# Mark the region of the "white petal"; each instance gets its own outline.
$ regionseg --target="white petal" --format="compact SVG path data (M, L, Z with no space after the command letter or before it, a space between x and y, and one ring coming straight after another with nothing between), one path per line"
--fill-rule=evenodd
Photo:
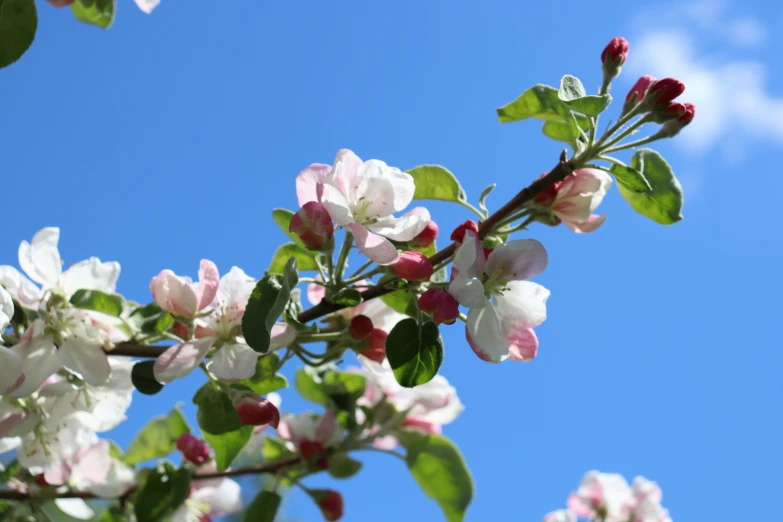
M461 305L469 308L480 307L486 303L485 291L483 285L480 280L474 277L468 277L464 276L460 273L449 285L449 292Z
M352 222L348 227L353 234L358 249L366 256L373 261L380 265L390 265L396 262L399 258L399 253L394 245L388 240L376 234L370 232L363 226Z
M298 199L298 203L300 207L311 201L320 201L320 194L327 175L331 171L331 166L323 164L313 164L298 175L296 179L296 190Z
M35 234L31 244L24 240L19 246L19 263L21 267L33 281L51 288L59 287L59 280L62 269L61 259L57 248L60 233L59 228L49 227L41 230Z
M95 516L95 512L85 503L85 501L79 498L60 498L53 500L58 508L67 515L74 518L82 520L90 520Z
M3 346L0 346L0 395L5 395L21 386L24 382L19 379L23 377L23 360L19 353Z
M0 415L0 438L11 438L20 437L32 431L41 419L41 415L18 411L16 412L10 412Z
M501 322L494 304L471 309L468 315L467 324L468 342L479 357L487 362L501 362L509 357L509 345L502 327Z
M397 167L389 167L385 162L378 160L369 160L363 164L359 171L361 181L356 197L365 197L371 204L369 214L375 218L377 214L381 217L404 210L413 200L415 185L412 175L400 171Z
M260 354L245 344L229 344L221 347L213 356L207 364L208 370L220 380L231 381L238 381L251 378L255 373L257 360Z
M390 216L380 219L376 222L368 225L366 227L375 233L396 241L409 241L413 239L423 231L431 219L429 211L423 207L416 207L401 217L397 218Z
M327 210L331 218L339 225L346 226L354 222L354 218L348 202L343 194L336 188L330 185L324 185L321 202Z
M466 231L464 240L457 250L453 266L461 275L469 277L481 277L484 272L485 261L483 248L479 239L472 231Z
M101 262L97 257L92 257L88 260L82 261L71 266L62 275L62 279L63 289L67 297L73 295L76 291L81 289L90 290L96 290L108 293L112 293L115 291L118 278L120 274L120 265L116 262Z
M167 384L175 379L183 377L187 375L200 364L214 343L214 338L210 337L197 339L178 345L171 346L162 354L157 359L153 368L155 379L162 384Z
M270 333L271 334L269 351L273 351L287 346L293 343L297 337L297 331L291 324L280 322L276 322Z
M21 386L8 395L18 398L25 397L36 391L46 379L60 369L61 365L53 340L47 336L34 336L28 339L24 339L18 344L12 348L22 358L22 371L25 375L25 379Z
M107 355L103 350L102 346L75 336L67 337L58 351L59 356L63 366L81 375L86 382L93 385L100 385L106 383L109 379L111 371Z
M24 308L37 309L42 296L42 292L37 286L14 267L8 265L0 266L0 285L3 285L8 291Z
M374 299L362 302L361 304L351 309L351 316L364 315L371 319L374 328L382 330L389 333L397 323L406 318L407 316L396 311L386 304L380 299Z
M210 506L212 514L231 514L236 513L242 510L243 506L241 498L241 489L238 483L228 478L223 478L216 486L210 486L198 489L192 494L191 498L199 500L204 502ZM198 488L198 482L195 486Z
M548 255L546 250L540 242L530 239L508 241L494 249L490 254L484 267L485 273L491 276L495 275L503 279L518 280L529 279L543 272L548 262Z
M14 313L14 306L12 296L0 285L0 331L4 330L6 326L10 323ZM1 384L0 389L2 389Z
M507 290L500 296L495 296L495 306L498 311L499 316L503 322L506 333L520 329L533 328L544 322L546 318L546 302L550 294L549 290L542 286L529 281L512 281L507 284Z
M231 270L220 279L217 294L217 298L220 305L227 308L231 308L240 311L244 311L250 295L255 287L256 281L245 273L241 268L234 266Z
M158 6L161 0L135 0L136 3L140 10L147 14L150 14L154 8Z
M334 166L328 174L326 178L326 183L337 189L349 202L356 202L356 190L361 181L360 170L363 164L362 160L351 151L347 149L341 149L336 155L334 162Z

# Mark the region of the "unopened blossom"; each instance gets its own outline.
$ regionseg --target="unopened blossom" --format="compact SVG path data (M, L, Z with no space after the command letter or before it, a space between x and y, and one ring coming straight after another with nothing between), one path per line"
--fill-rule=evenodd
M157 359L153 368L155 379L164 384L185 376L198 366L213 348L217 350L207 364L207 369L219 379L229 381L238 381L252 377L255 373L257 360L260 354L248 346L241 334L241 322L248 301L256 282L237 266L233 268L221 278L213 296L216 302L207 317L197 320L196 338L169 348ZM296 330L286 323L277 323L272 327L271 334L270 351L286 346L296 339Z
M434 270L431 262L425 255L417 251L406 251L401 253L399 258L395 263L391 265L392 272L399 277L411 281L428 281L432 275Z
M629 49L629 43L624 37L614 37L601 53L601 61L605 63L608 61L619 62L619 65L623 65L627 57Z
M430 288L423 293L417 301L418 307L421 311L431 314L436 324L453 324L459 316L459 304L447 291Z
M189 496L171 517L169 522L202 522L209 521L215 516L228 515L240 512L243 508L241 497L241 488L237 482L228 478L220 478L201 480L194 477ZM196 469L196 474L216 473L216 464L212 461Z
M612 183L612 178L606 173L597 169L584 168L577 170L563 181L553 184L536 197L535 202L539 207L543 207L555 217L563 222L568 228L577 233L585 233L594 231L600 227L606 219L606 214L600 216L593 213L601 203Z
M435 240L439 232L439 228L435 221L430 220L422 232L421 232L412 240L411 245L415 248L425 248L430 246Z
M455 228L450 237L451 240L460 243L464 241L465 232L470 231L477 235L479 231L479 227L477 223L473 220L469 219Z
M366 338L364 346L357 351L357 353L369 359L379 363L383 362L386 356L386 341L389 334L385 331L375 327Z
M344 510L344 504L342 496L339 492L332 490L321 489L323 490L311 490L310 493L319 507L326 521L333 522L340 520L342 518Z
M259 451L263 448L266 437L266 432L269 427L268 425L261 425L254 428L251 438L245 446L243 451L248 452L254 452ZM279 411L281 406L282 400L281 396L277 393L273 392L266 395L266 399L276 407Z
M480 241L472 232L467 232L464 241L457 251L453 266L454 274L448 291L460 304L469 308L466 329L466 337L472 349L483 360L490 362L501 362L507 359L528 361L533 359L537 352L538 340L532 329L546 320L546 302L551 292L542 286L526 280L543 272L548 262L547 252L539 242L534 240L516 240L510 241L493 250L486 259Z
M656 81L649 87L645 101L649 100L649 102L655 106L668 106L671 102L682 94L685 90L685 85L677 79L671 78L665 78Z
M684 113L675 120L666 122L656 134L655 137L660 138L670 138L675 136L686 126L691 123L695 116L695 105L691 103L684 104Z
M249 392L241 395L236 401L234 405L241 424L263 427L271 427L278 428L280 421L280 413L276 405L265 398Z
M287 441L290 449L299 453L307 460L312 461L319 467L325 467L329 447L337 443L343 434L343 430L338 424L333 412L330 410L320 416L310 412L301 413L297 415L287 414L283 416L278 427L278 434Z
M186 460L197 465L201 465L208 461L211 458L208 445L202 440L189 433L185 433L178 438L176 446Z
M307 202L316 201L322 203L335 223L348 229L353 235L359 250L366 256L380 265L390 265L397 261L399 255L396 248L389 240L400 241L411 241L423 231L430 219L430 213L423 207L417 207L398 218L393 214L403 210L412 202L415 189L413 177L379 160L371 160L364 162L351 151L344 148L337 153L333 166L314 164L297 176L296 185L299 204L303 207Z
M637 81L627 94L622 113L625 114L627 113L638 104L643 101L650 86L656 81L655 77L648 75L642 75Z
M76 1L74 0L47 0L47 2L56 7L63 7L68 6L74 3Z
M373 331L373 324L371 319L365 315L360 314L353 317L349 323L348 332L351 338L357 340L362 340L368 338Z
M331 216L325 207L320 203L316 201L311 201L304 204L301 209L292 216L289 226L289 232L296 234L300 239L309 249L316 250L321 250L332 244L334 229Z
M205 259L200 262L199 283L194 283L190 277L176 275L173 271L167 269L160 272L150 283L150 290L154 299L162 309L176 316L190 317L210 306L217 292L220 281L219 273L215 264L211 261Z

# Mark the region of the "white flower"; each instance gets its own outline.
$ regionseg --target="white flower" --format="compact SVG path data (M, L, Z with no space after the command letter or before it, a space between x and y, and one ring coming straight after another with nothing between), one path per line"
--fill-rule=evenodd
M311 412L306 412L298 414L285 414L281 419L277 430L279 435L289 442L289 446L292 451L299 451L302 442L308 442L319 443L323 448L327 448L340 440L344 431L337 422L333 412L329 410L321 416Z
M193 480L190 495L172 516L171 522L202 522L206 516L224 515L236 513L242 510L241 489L238 483L228 478ZM196 473L208 473L216 471L214 461L202 465Z
M568 498L568 508L580 517L592 517L599 513L603 514L605 522L626 522L628 518L628 508L633 500L632 490L623 476L615 473L603 473L596 471L589 471L583 478L577 491Z
M546 320L546 302L551 292L542 286L525 280L539 274L545 269L548 261L546 250L537 240L514 240L503 244L492 251L486 259L481 243L472 231L467 231L463 242L457 251L453 267L454 272L449 291L460 304L469 308L466 330L468 343L482 360L493 362L501 362L509 358L513 360L529 360L535 357L538 341L532 329Z
M191 317L211 304L219 288L219 274L216 265L211 261L204 259L200 262L199 275L199 283L194 283L190 277L177 275L171 270L163 270L150 281L150 290L154 299L162 309L174 315L186 317Z
M379 160L371 160L364 162L351 151L344 149L337 153L333 167L321 164L313 164L299 175L296 182L298 199L300 207L313 200L323 204L334 221L352 232L359 250L370 259L381 265L391 265L399 259L399 253L389 239L397 241L410 241L423 231L430 219L430 214L424 207L417 207L397 219L393 214L406 208L413 199L415 188L413 177Z

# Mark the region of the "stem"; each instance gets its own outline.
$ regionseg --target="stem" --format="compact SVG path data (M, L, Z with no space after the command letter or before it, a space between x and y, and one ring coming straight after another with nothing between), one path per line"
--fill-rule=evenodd
M340 285L347 260L353 241L353 236L351 232L346 229L343 244L339 253L336 265L335 264L333 278L336 282L338 286Z
M600 115L588 119L589 125L589 129L588 150L593 148L596 132Z
M531 209L523 209L522 211L518 212L507 218L498 223L498 229L532 213L534 211Z
M511 234L512 233L524 229L535 220L535 216L531 215L526 220L519 224L509 229L503 231L503 233Z
M297 339L298 342L319 342L340 340L343 336L343 332L319 332L315 333L300 333Z
M479 220L481 220L485 219L485 215L478 209L467 201L458 201L459 204L475 213L479 218Z
M661 138L652 135L644 138L615 147L606 148L602 151L602 155L640 146L657 140ZM608 161L612 161L601 155L599 158Z
M464 322L467 323L467 317L465 314L461 313L458 316L459 319Z
M641 104L639 104L632 109L625 115L620 117L617 122L608 128L604 134L595 145L595 149L599 149L603 145L605 141L613 136L615 132L637 115L641 109ZM594 149L588 149L589 154L587 155L588 159L593 156Z
M619 135L602 146L604 150L619 142L626 137L631 134L637 129L650 121L643 117L638 120L631 125L625 130L619 134ZM600 153L603 154L602 150Z
M353 276L343 282L345 284L351 284L370 277L376 274L380 273L384 271L384 267L379 266L365 273Z
M368 261L355 271L354 272L346 282L350 282L350 280L354 278L359 274L368 269L374 262L375 261L369 260Z

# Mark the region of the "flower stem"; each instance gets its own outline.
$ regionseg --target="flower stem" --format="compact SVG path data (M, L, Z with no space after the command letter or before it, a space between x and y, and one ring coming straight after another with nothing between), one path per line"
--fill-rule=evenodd
M372 270L362 274L352 276L348 279L343 282L345 285L357 282L363 279L366 279L370 277L383 271L385 267L379 266Z
M603 155L631 148L639 147L639 146L647 144L660 139L660 138L654 135L631 142L630 142L614 147L607 148L602 151L602 156L599 158L608 161L612 161L603 156Z
M460 200L461 201L458 201L459 204L475 213L478 217L480 221L486 219L486 216L481 211L471 204L469 202Z
M345 265L353 242L353 236L351 232L346 229L343 243L337 259L337 262L334 268L333 278L339 288L342 281L342 277L345 269Z

